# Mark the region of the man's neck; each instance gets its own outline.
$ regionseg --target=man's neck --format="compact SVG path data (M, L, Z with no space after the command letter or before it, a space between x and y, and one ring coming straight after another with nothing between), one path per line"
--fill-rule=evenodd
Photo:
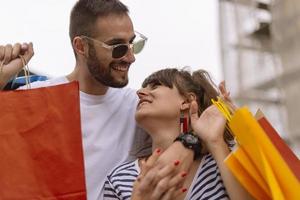
M80 73L79 67L75 67L73 71L73 72L66 76L66 78L70 81L78 81L79 83L79 88L82 92L93 95L105 95L109 87L104 85L100 83L92 77L84 76L83 73Z

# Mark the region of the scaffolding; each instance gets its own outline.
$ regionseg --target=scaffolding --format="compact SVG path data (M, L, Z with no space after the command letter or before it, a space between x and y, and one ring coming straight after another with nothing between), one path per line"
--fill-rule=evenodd
M261 108L267 117L285 140L286 140L299 156L300 138L300 106L296 105L300 98L300 60L297 55L300 53L300 39L299 35L300 31L300 1L294 0L219 0L220 34L222 64L224 77L231 92L233 99L240 105L247 105L254 113L257 108Z

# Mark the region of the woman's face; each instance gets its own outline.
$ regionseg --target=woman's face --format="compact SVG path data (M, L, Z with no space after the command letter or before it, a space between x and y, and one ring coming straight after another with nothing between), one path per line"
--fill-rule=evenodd
M138 104L135 116L138 123L143 126L148 120L153 121L154 119L161 120L179 120L181 104L184 102L184 98L180 95L175 85L172 89L166 86L160 85L153 85L149 84L148 86L137 91L138 96L140 100Z

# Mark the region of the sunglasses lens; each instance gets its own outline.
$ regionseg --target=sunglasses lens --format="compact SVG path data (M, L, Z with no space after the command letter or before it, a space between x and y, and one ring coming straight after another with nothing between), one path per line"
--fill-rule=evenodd
M115 47L112 52L112 57L115 58L120 58L124 56L127 52L128 50L128 46L126 45L118 45L120 46Z
M145 43L146 40L141 40L137 41L137 42L133 44L133 53L136 54L140 53L144 47Z

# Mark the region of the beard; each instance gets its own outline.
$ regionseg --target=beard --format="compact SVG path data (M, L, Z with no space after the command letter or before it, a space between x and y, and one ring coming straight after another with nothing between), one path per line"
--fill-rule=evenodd
M102 63L101 62L96 55L96 50L91 44L89 50L89 55L87 59L87 66L90 73L92 77L96 79L97 81L106 86L117 88L121 88L126 86L128 83L128 78L127 74L124 74L121 78L121 80L116 80L116 79L113 75L113 66L120 64L127 65L128 65L128 63L123 61L117 62L112 62L107 66L109 67L106 66Z

